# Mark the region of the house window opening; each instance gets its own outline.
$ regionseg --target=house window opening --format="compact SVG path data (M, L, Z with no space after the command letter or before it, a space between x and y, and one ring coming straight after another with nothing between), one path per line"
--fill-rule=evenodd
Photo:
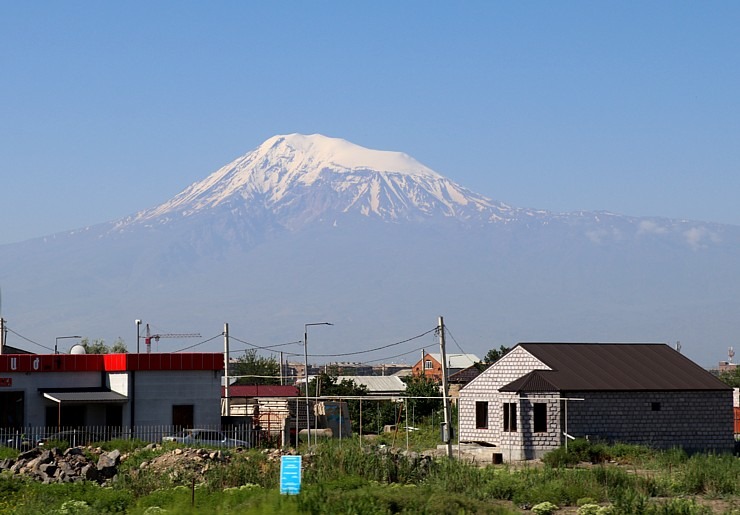
M533 432L538 433L542 433L547 432L547 403L534 403L533 406Z
M433 369L433 364L431 360L426 360L424 363L424 368L425 370L429 370Z
M476 401L476 429L488 429L488 401Z
M503 403L503 423L504 427L503 430L507 432L517 432L517 407L516 403Z
M661 403L659 402L652 402L651 405L651 410L654 411L661 411Z

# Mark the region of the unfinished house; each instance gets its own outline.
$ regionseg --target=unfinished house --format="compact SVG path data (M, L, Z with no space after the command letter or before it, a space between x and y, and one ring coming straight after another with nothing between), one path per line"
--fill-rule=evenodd
M508 461L540 458L547 452L563 445L566 439L583 438L648 445L657 448L681 447L689 451L710 450L730 453L733 448L733 432L732 389L708 372L665 344L524 343L520 344L460 390L460 441L494 446L501 459Z

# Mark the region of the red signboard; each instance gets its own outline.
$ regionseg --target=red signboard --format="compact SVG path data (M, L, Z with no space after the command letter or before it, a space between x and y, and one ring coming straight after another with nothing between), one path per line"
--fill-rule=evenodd
M160 371L165 370L223 370L223 355L219 353L175 353L173 354L123 354L89 355L54 354L48 355L26 354L6 354L0 355L0 373L17 372L76 372L95 371L120 372L140 370Z

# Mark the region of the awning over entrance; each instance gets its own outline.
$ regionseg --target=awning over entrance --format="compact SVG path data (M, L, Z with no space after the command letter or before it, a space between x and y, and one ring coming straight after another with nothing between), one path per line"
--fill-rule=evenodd
M110 390L97 388L71 388L69 389L48 389L40 390L44 397L57 403L74 404L105 403L105 404L116 403L124 403L128 402L128 397L119 393Z

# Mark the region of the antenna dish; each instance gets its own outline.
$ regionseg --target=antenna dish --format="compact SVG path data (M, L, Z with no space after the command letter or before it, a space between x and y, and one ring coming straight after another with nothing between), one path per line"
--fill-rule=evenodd
M79 344L75 344L70 350L70 354L75 355L82 355L86 354L86 351L83 345Z
M734 349L733 347L729 347L728 350L729 362L732 363L735 353Z

